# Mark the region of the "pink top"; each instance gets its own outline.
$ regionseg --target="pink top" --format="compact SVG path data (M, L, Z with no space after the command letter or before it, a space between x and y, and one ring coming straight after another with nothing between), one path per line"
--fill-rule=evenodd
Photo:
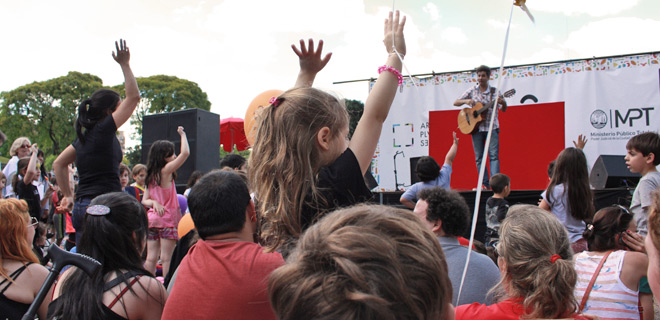
M155 184L149 185L148 188L150 198L156 201L164 207L164 212L161 217L153 208L149 208L148 212L149 228L176 228L181 217L181 212L180 212L178 199L174 182L172 182L171 186L165 189Z

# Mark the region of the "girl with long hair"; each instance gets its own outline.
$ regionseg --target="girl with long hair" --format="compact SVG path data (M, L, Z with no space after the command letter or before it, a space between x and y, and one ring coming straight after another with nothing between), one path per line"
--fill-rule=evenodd
M78 244L78 252L89 256L101 262L102 266L90 277L80 269L72 267L62 274L53 292L53 300L48 307L48 319L159 319L167 297L167 293L161 283L157 280L144 268L140 254L144 248L148 225L147 219L143 206L133 197L123 192L114 192L99 196L92 200L86 210L84 221L85 232Z
M48 270L40 264L32 249L32 240L35 235L35 227L38 222L36 218L31 217L28 213L28 206L25 201L12 198L0 200L0 319L20 319L26 313L46 278L48 274ZM37 313L40 319L46 319L46 312L51 293L49 291L44 302L39 308Z
M581 149L571 147L563 150L557 157L551 180L547 188L541 195L543 199L539 205L542 208L551 212L555 215L568 231L574 253L578 253L587 250L587 241L583 239L582 235L586 227L586 222L590 222L594 213L593 195L590 187L588 170L586 158Z
M63 151L53 163L53 168L63 194L60 205L64 209L73 209L73 225L76 230L76 239L80 240L83 233L83 218L90 201L98 195L122 190L119 180L119 164L123 157L121 147L115 133L132 115L140 99L137 83L130 66L130 52L124 40L115 43L117 51L112 54L114 60L119 64L124 75L126 96L123 101L116 91L105 89L98 90L89 98L82 101L78 108L78 115L75 124L77 139ZM75 161L78 170L79 182L74 205L73 190L68 178L68 165Z
M556 319L567 318L584 319L584 317L576 314L577 302L573 294L577 276L572 260L573 256L567 231L553 215L533 205L516 205L511 207L500 229L500 240L496 248L499 254L498 261L502 280L494 290L499 302L489 306L476 303L456 307L456 319Z
M350 142L348 138L349 120L343 101L332 95L311 87L316 74L325 66L330 58L329 54L321 59L322 41L316 52L311 38L307 49L303 40L300 49L293 47L300 60L301 69L295 87L271 99L271 104L256 115L255 141L248 165L250 184L254 189L258 210L263 217L262 231L265 244L270 251L279 250L285 255L303 231L326 213L337 207L347 206L369 199L372 195L362 179L370 164L385 120L396 92L397 85L402 82L400 71L402 63L398 56L404 57L406 50L403 34L405 16L400 21L398 10L395 15L391 13L385 23L384 45L389 55L385 65L379 68L380 75L373 87L365 105L364 111Z
M175 155L174 144L166 140L159 140L153 143L149 151L147 162L147 168L146 189L141 203L148 208L149 232L147 244L147 256L145 267L148 271L155 274L157 260L161 259L163 276L168 274L171 257L178 239L177 228L181 215L175 183L176 171L185 161L188 157L190 152L186 134L183 127L179 126L177 131L180 136L181 149L179 155Z

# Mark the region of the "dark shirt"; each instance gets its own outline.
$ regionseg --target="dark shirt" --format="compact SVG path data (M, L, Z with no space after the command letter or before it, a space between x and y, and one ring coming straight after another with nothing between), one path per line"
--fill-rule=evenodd
M23 315L27 312L30 306L30 303L23 303L17 302L6 297L3 293L13 284L6 279L4 279L0 284L0 286L6 283L8 284L0 291L0 319L7 320L17 320L22 319ZM18 277L26 268L30 263L18 269L8 276L15 281Z
M352 151L348 147L330 166L322 167L318 175L318 187L327 204L322 202L318 204L318 208L306 204L301 211L301 223L303 231L318 220L326 213L342 207L350 206L362 202L366 202L372 198L372 194L366 185L357 159ZM306 203L311 203L311 196L307 196Z
M487 232L486 236L492 238L498 238L499 231L500 225L506 216L509 206L508 202L504 199L500 198L489 197L486 203L486 210L485 208L487 227Z
M41 221L42 214L41 209L41 205L40 196L37 187L32 184L33 183L25 184L23 181L23 177L19 176L16 176L16 179L21 179L17 183L15 192L18 198L26 201L28 205L29 209L29 213L31 217L34 217Z
M103 120L99 121L92 129L86 132L84 145L78 138L72 145L76 151L76 165L78 170L79 182L76 198L93 198L104 193L122 191L119 179L119 164L122 159L122 153L120 145L115 133L117 129L114 120L112 116L106 116Z

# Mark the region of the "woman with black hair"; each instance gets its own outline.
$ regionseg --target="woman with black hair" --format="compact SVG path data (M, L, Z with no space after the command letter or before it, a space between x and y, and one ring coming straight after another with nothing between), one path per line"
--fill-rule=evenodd
M123 156L119 142L116 136L117 129L127 121L134 111L140 99L137 83L129 64L130 52L124 40L120 40L116 45L116 55L113 51L113 58L121 67L124 75L126 96L123 101L116 91L105 89L97 90L89 99L85 99L78 107L78 116L75 124L77 139L60 154L53 164L54 171L59 182L63 196L60 207L65 209L73 207L73 225L76 230L76 239L80 240L82 234L83 218L86 212L86 208L94 197L110 192L121 191L118 168ZM74 206L72 188L69 184L67 166L75 161L78 170L79 182Z
M123 192L114 192L99 196L92 200L86 210L84 221L86 231L78 244L78 252L89 256L101 262L103 266L90 277L80 269L73 267L64 272L53 292L53 299L48 308L48 319L160 319L167 296L164 286L144 269L140 254L145 246L148 222L144 207L133 197Z

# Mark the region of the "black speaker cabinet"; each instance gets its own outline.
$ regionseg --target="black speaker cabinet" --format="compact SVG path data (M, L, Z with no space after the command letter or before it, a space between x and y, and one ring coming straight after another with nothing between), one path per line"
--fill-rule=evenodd
M192 172L198 170L204 173L219 167L220 121L219 115L211 112L199 109L188 109L180 111L150 115L144 117L143 124L142 147L142 163L146 164L148 153L151 146L156 140L169 140L175 144L175 153L180 154L180 137L177 131L177 126L183 126L187 136L190 149L190 156L177 171L177 177L175 181L178 189L185 185Z
M625 163L625 156L619 155L600 155L594 164L589 177L591 185L596 189L627 187L635 187L641 177L640 174L630 172Z
M420 182L420 180L417 175L416 173L416 169L417 163L421 157L414 157L410 158L410 167L411 185L415 183Z

